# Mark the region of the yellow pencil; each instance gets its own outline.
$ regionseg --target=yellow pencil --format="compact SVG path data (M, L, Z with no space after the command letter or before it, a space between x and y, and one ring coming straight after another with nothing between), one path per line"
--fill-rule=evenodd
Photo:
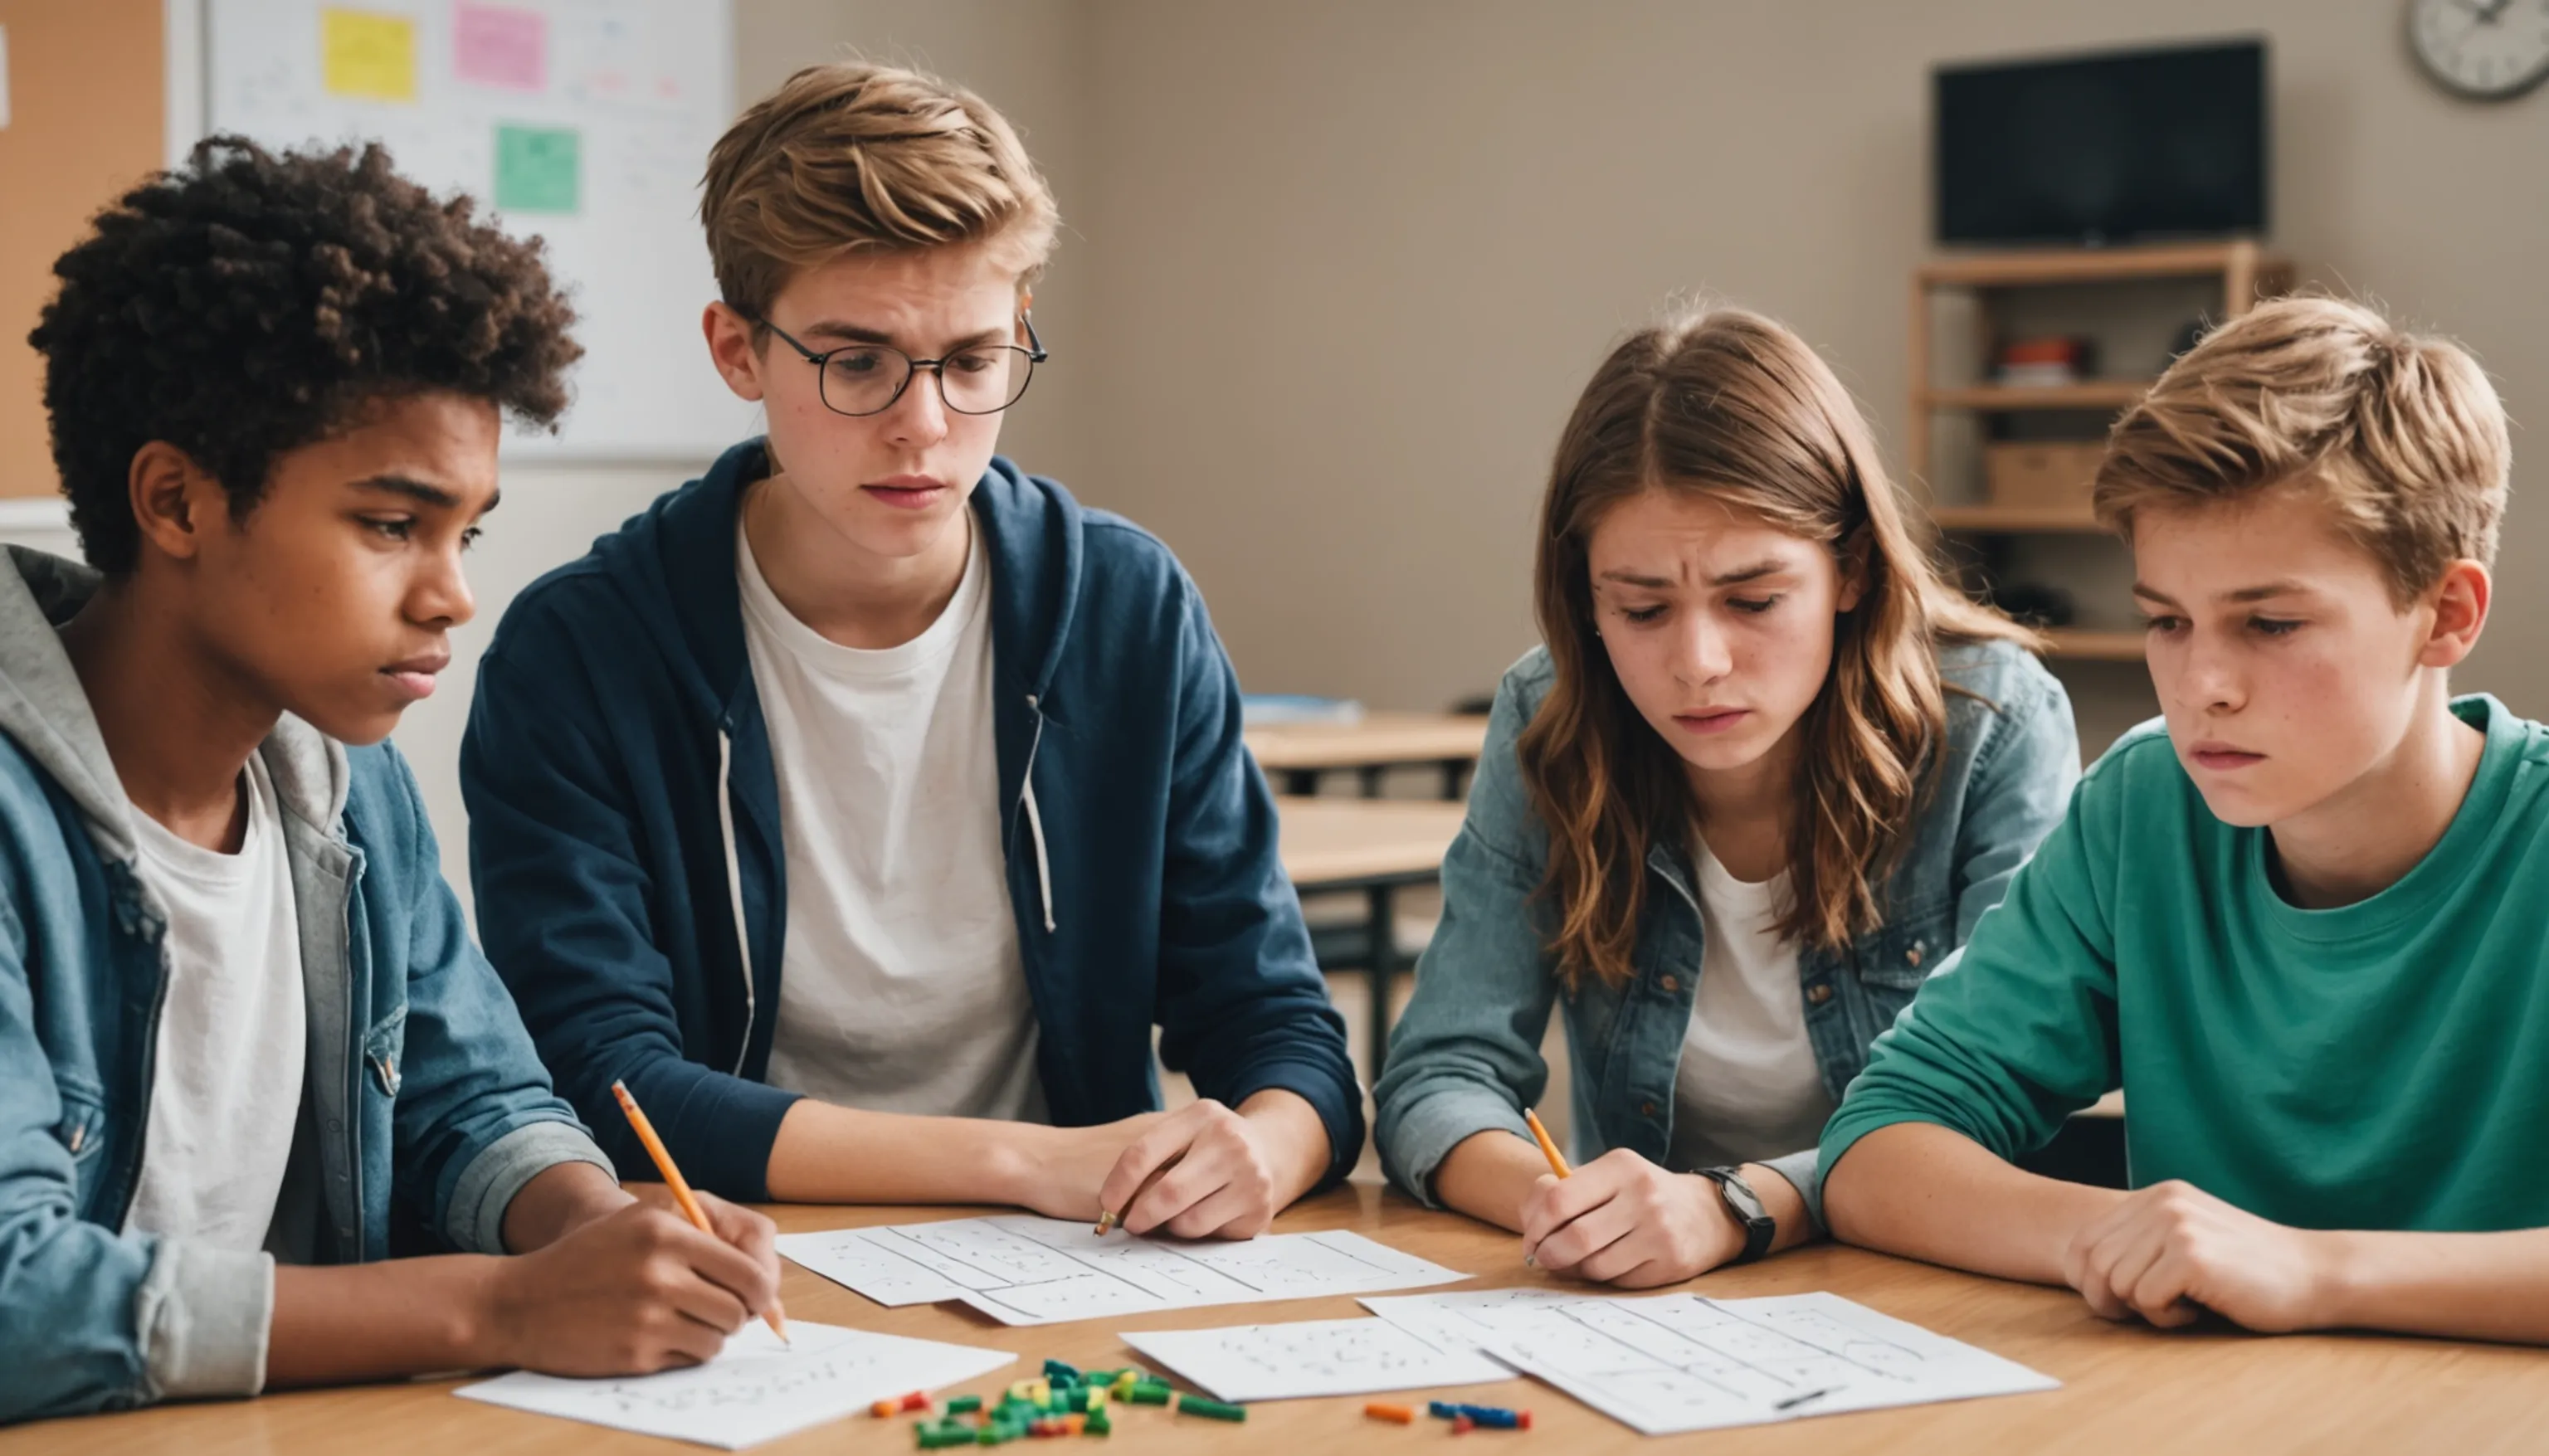
M1563 1180L1571 1175L1568 1165L1533 1109L1525 1108L1524 1115L1534 1138L1547 1159L1555 1175Z
M1102 1209L1094 1228L1094 1235L1102 1237L1122 1224L1133 1203L1168 1171L1181 1161L1182 1151L1170 1158L1146 1177L1120 1212Z
M714 1236L714 1230L690 1186L679 1170L651 1124L622 1082L614 1081L613 1090L626 1118L689 1221L698 1228ZM775 1302L763 1315L769 1326L784 1342L790 1342L781 1307Z

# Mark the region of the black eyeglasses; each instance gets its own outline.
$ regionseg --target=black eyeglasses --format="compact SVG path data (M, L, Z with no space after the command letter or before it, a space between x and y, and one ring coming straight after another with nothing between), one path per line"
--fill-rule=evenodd
M897 403L916 373L924 368L935 374L944 405L953 412L971 415L997 414L1024 395L1036 366L1048 358L1028 315L1019 315L1030 346L974 345L935 359L916 359L886 344L855 343L818 353L765 319L751 319L786 342L817 370L819 397L833 412L855 417L881 413Z

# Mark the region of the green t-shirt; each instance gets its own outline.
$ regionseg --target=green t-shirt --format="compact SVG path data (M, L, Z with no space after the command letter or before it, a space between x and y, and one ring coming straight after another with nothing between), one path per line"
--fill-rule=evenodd
M2549 1226L2549 731L2485 695L2455 700L2451 710L2487 735L2470 792L2437 845L2399 882L2356 904L2318 912L2293 908L2269 882L2267 831L2226 826L2211 813L2157 724L2128 734L2082 778L2065 818L1949 966L1933 977L1882 1039L1823 1136L1826 1174L1858 1138L1884 1125L1917 1121L1946 1126L2006 1158L2042 1146L2071 1113L2121 1085L2126 1094L2129 1176L2136 1187L2176 1178L2289 1227L2476 1231Z

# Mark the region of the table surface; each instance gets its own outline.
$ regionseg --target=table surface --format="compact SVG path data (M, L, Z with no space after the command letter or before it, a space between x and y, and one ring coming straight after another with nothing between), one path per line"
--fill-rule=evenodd
M1437 870L1446 852L1460 831L1465 812L1463 804L1434 800L1352 799L1334 797L1278 796L1279 853L1287 876L1302 890L1380 877L1428 875Z
M1248 728L1244 739L1263 769L1270 772L1335 769L1476 759L1483 748L1488 720L1485 716L1372 711L1354 723L1280 723Z
M1531 1434L1479 1432L1463 1440L1548 1453L1680 1451L1856 1456L1917 1452L2151 1456L2155 1453L2538 1452L2549 1420L2549 1356L2529 1349L2374 1336L2254 1337L2223 1329L2165 1332L2100 1321L2069 1292L2009 1284L1821 1244L1684 1286L1720 1298L1827 1290L2013 1359L2065 1382L2060 1391L1835 1416L1672 1438L1644 1438L1548 1388L1524 1380L1463 1389L1454 1399L1533 1409ZM223 1456L227 1453L361 1452L363 1456L616 1456L704 1449L451 1398L452 1379L87 1416L0 1431L0 1456ZM1016 1351L1020 1363L966 1387L993 1395L1052 1355L1086 1368L1147 1363L1116 1337L1117 1330L1360 1317L1348 1297L1194 1310L1011 1330L958 1305L885 1309L791 1264L782 1287L791 1318ZM1439 1421L1405 1429L1369 1420L1359 1397L1256 1404L1244 1424L1226 1425L1144 1407L1125 1411L1108 1447L1133 1452L1397 1452L1447 1438ZM1551 1284L1523 1263L1512 1235L1369 1185L1352 1185L1297 1206L1277 1220L1276 1232L1348 1228L1477 1277L1452 1290ZM854 1416L753 1449L779 1456L913 1450L910 1420ZM962 1209L780 1207L769 1211L790 1231L971 1215Z

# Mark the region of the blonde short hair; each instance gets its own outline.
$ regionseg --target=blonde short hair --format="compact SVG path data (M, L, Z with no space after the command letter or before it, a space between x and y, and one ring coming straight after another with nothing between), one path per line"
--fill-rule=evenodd
M1059 218L1050 189L1005 119L972 92L922 72L854 61L807 66L745 112L711 148L701 211L717 283L727 305L759 319L795 272L852 253L982 243L995 248L1024 285L1044 267L1054 243Z
M2451 340L2406 333L2363 305L2314 296L2272 301L2219 327L2166 370L2148 394L2114 425L2092 497L2100 521L2129 539L2133 513L2143 505L2241 500L2281 486L2308 490L2332 504L2339 529L2374 557L2402 607L2435 583L2453 560L2493 564L2507 493L2510 447L2503 405L2473 356Z

